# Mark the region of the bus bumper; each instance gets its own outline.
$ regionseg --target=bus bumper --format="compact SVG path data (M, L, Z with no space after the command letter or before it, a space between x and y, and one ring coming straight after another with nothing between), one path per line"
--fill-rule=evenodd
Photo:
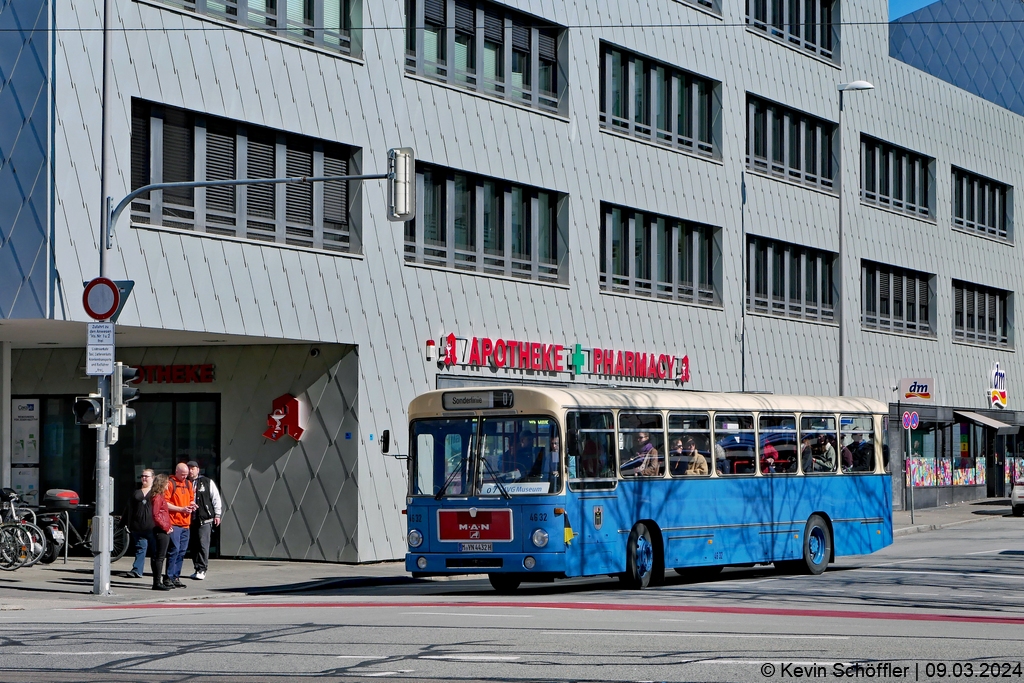
M406 570L417 576L429 576L504 573L514 573L523 575L523 580L529 580L529 575L534 574L538 575L538 580L565 573L565 553L468 554L448 553L408 553L406 557ZM527 558L533 558L533 567L527 568Z

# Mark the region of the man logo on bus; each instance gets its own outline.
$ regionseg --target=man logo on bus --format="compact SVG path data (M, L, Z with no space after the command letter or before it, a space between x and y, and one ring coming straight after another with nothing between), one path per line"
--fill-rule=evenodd
M992 377L990 397L992 407L1007 408L1006 374L1001 370L998 361L994 366Z
M909 387L904 397L908 399L917 398L924 400L930 400L931 396L928 384L918 382L914 381Z
M471 524L459 523L459 531L469 531L474 532L478 534L482 530L490 530L490 524Z
M457 364L456 350L457 346L455 334L451 333L445 338L445 351L443 361L446 366L451 366Z

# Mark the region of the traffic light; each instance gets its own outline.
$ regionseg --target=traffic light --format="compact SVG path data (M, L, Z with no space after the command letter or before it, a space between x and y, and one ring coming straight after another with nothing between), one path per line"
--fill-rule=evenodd
M112 426L125 426L127 422L135 417L135 410L127 407L127 403L138 398L139 390L128 384L138 376L139 370L116 361L111 379L111 402L113 414Z
M414 152L412 148L393 148L388 151L388 175L387 196L388 220L395 222L405 222L415 218L416 208L416 181Z
M103 397L98 394L91 394L88 396L80 397L76 397L73 409L76 424L81 425L96 426L102 424L105 418L104 401Z

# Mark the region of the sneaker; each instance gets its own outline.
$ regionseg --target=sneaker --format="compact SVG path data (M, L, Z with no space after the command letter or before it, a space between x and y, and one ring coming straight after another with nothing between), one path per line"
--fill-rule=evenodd
M206 576L206 571L197 571L191 575L189 579L196 580L204 580Z
M163 591L169 591L173 589L173 586L161 582L159 583L154 583L152 590Z
M134 570L132 570L124 574L124 578L133 579L142 578L142 575Z
M176 588L184 588L187 586L186 585L176 578L172 582L173 587Z
M165 576L162 581L162 584L170 589L175 588L174 584L169 578Z

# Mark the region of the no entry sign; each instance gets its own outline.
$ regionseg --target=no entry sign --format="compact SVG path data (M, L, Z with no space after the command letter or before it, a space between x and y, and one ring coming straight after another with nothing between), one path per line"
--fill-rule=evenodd
M117 285L111 279L100 277L92 280L86 284L83 296L83 303L86 313L95 320L107 320L117 311L120 303L120 293Z

